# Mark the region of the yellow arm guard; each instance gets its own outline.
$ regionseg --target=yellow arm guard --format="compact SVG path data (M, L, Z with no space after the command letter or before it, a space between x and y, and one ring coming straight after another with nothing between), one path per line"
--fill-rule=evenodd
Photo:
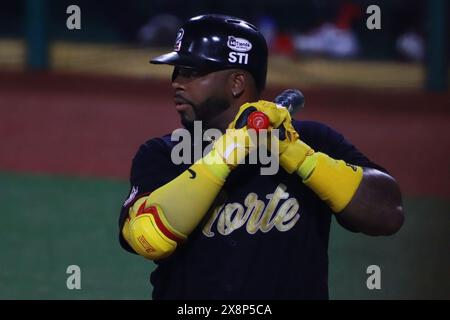
M289 173L297 172L305 184L319 196L319 198L326 202L333 212L337 213L343 210L353 197L361 182L363 177L363 169L358 166L348 164L344 161L340 160L336 160L321 152L316 152L309 146L299 139L297 135L293 135L289 134L291 130L289 125L284 124L286 128L286 139L279 141L279 154L281 166Z
M163 211L168 222L179 232L188 236L193 231L203 218L219 193L230 171L229 167L217 153L214 148L209 154L195 163L187 170L170 182L156 190L148 196L148 203L157 203Z
M149 195L138 199L131 207L127 218L122 229L122 235L135 252L149 259L155 260L167 257L176 249L178 243L182 243L203 218L222 187L230 171L228 166L214 148L209 154L195 163L187 170L173 180L159 188Z
M347 205L353 197L361 182L363 177L363 171L362 167L348 164L344 161L340 160L336 160L321 152L318 152L306 157L297 171L298 175L302 178L303 182L319 196L319 198L326 202L335 213L342 211Z
M183 242L187 237L173 229L167 221L161 209L158 205L154 204L147 206L147 198L144 197L137 200L135 204L130 209L129 218L128 216L122 229L122 234L124 238L130 245L136 253L148 259L155 260L165 258L175 251L177 244Z

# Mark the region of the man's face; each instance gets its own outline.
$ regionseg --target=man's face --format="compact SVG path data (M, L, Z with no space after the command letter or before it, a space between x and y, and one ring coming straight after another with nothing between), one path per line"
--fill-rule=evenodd
M206 128L217 125L217 116L230 107L230 99L227 94L227 90L229 81L230 70L213 71L203 71L194 69L175 67L172 79L172 86L174 90L174 96L175 108L180 115L182 124L188 129L193 128L193 122L197 120L203 121L203 126Z

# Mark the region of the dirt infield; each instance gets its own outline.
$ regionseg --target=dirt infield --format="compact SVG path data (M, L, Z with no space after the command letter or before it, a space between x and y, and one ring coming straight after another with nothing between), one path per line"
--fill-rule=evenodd
M131 160L138 146L148 138L170 132L179 125L178 117L172 106L170 84L159 80L67 74L4 72L0 74L0 170L127 178ZM409 195L436 195L450 198L450 96L411 91L391 90L369 90L346 88L306 88L304 92L306 99L306 107L296 118L321 121L340 131L373 160L387 168L399 181L404 192ZM264 98L271 99L283 88L268 88Z

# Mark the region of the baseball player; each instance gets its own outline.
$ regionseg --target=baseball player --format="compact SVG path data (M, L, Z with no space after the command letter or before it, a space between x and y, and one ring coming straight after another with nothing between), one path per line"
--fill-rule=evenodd
M389 235L398 231L404 222L401 195L395 180L381 167L371 161L335 130L318 122L292 120L287 109L268 101L258 100L265 86L268 54L266 43L260 32L251 24L239 18L220 15L203 15L192 18L179 29L173 51L153 59L151 63L173 65L172 84L175 108L184 127L193 132L195 121L201 121L203 129L220 129L223 135L202 147L210 147L203 157L189 163L175 164L170 155L179 142L172 141L171 135L150 139L139 148L132 162L129 195L122 208L119 221L121 246L127 250L154 261L158 266L151 275L154 299L328 299L328 246L330 226L332 215L346 229L371 235ZM279 130L280 134L271 136L277 148L272 149L269 144L259 144L248 125L249 110L265 113L269 122L268 132ZM261 175L261 163L248 164L249 153L260 148L268 148L279 158L279 170L273 175Z

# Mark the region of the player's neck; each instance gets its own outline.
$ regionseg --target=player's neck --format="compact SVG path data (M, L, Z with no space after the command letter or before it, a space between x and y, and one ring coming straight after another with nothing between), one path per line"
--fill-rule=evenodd
M213 128L218 129L223 132L225 132L227 128L229 123L232 122L239 108L236 109L236 107L232 105L230 107L210 120L207 125L207 128Z
M234 98L230 103L230 107L225 110L208 121L205 129L212 128L218 129L224 133L228 127L229 123L231 123L234 119L239 110L242 105L248 102L253 102L259 100L259 94L254 90L249 90L247 87L247 90L244 90L243 93L238 96L234 97Z

